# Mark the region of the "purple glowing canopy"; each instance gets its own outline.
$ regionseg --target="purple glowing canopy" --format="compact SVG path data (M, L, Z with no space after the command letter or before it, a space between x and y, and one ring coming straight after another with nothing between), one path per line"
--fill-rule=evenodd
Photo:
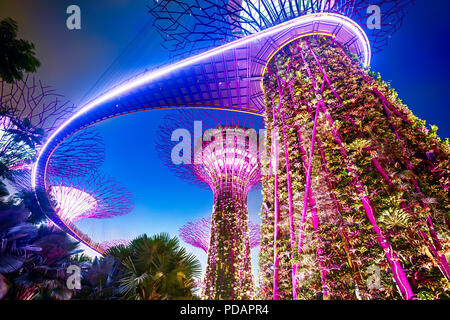
M132 195L127 189L114 179L105 175L100 172L96 171L85 176L67 175L62 177L58 176L47 176L47 191L50 196L52 203L51 204L58 221L74 234L82 241L96 251L102 253L109 247L105 244L100 244L95 242L86 234L76 226L76 222L83 219L105 219L117 216L125 215L131 212L134 206L134 200Z
M50 193L56 203L55 204L59 218L70 224L78 220L86 218L94 218L99 219L106 218L128 214L132 210L134 203L132 195L121 185L116 180L98 172L94 172L89 175L84 177L70 176L59 177L55 176L50 176L48 182Z
M261 117L228 111L206 110L180 110L166 117L159 127L158 134L156 139L157 151L163 163L179 178L203 188L210 188L215 192L218 187L216 176L230 174L241 177L247 191L253 186L259 182L259 168L260 164L259 149L259 138L263 133L263 122ZM178 139L174 139L176 131L182 129L189 133L190 141L186 141L190 148L190 163L175 163L173 158L176 145L180 143ZM231 142L232 146L227 146L227 138L233 139Z

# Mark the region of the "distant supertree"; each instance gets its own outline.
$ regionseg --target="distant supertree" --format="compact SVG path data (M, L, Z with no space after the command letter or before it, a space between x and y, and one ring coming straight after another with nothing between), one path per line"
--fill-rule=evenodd
M45 142L46 138L60 125L73 114L75 107L61 95L57 94L49 87L30 75L26 75L23 80L17 81L10 84L0 80L0 160L11 172L11 179L16 188L28 190L31 188L31 168L41 144ZM90 127L75 134L63 142L53 153L48 165L47 171L49 175L62 177L67 176L82 176L94 171L103 163L105 155L104 144L100 135L94 128Z
M60 125L72 115L76 107L61 95L55 93L55 91L48 86L45 86L41 81L30 75L26 75L23 80L17 81L10 84L0 80L0 110L6 111L5 116L22 121L27 120L30 122L32 127L42 129L47 135L51 133Z
M211 229L211 219L206 218L202 218L196 220L192 222L188 222L179 229L179 235L182 240L187 243L195 247L202 249L206 254L209 248L211 235L210 233ZM250 221L248 223L250 246L252 248L259 246L260 234L259 225Z
M189 109L190 110L179 110L164 118L162 123L159 127L156 141L156 148L160 158L164 165L170 169L172 173L182 180L201 188L206 189L211 189L210 185L205 180L201 171L201 162L196 162L194 158L197 150L200 150L203 145L203 138L214 140L216 131L215 129L228 127L229 128L236 127L247 128L252 131L245 132L253 139L260 137L264 132L263 121L262 117L229 111ZM252 144L256 143L258 147L261 142L251 140ZM259 155L259 149L254 151ZM185 134L187 139L183 140ZM184 149L187 153L183 154Z
M122 239L117 239L115 240L110 240L101 242L98 246L99 251L104 252L113 247L119 246L127 246L129 245L131 241L130 240Z
M236 113L213 111L180 111L165 119L165 124L161 126L158 138L158 151L165 164L180 177L202 187L209 187L213 191L214 202L208 251L208 259L202 294L205 299L247 299L252 297L254 293L250 254L251 247L248 229L247 195L251 187L258 183L260 178L257 142L257 133L261 125L260 119ZM182 142L176 145L172 142L183 138ZM195 150L191 153L191 143L193 139ZM207 130L203 136L202 127Z
M129 191L115 180L97 172L85 177L68 176L64 177L50 176L48 178L49 193L53 198L55 203L56 211L61 220L68 224L72 224L78 220L87 218L102 219L128 214L133 209L133 198Z
M45 141L45 137L49 135L64 121L70 117L74 110L74 106L62 96L57 94L47 86L45 86L38 80L30 75L26 75L23 80L17 81L9 84L0 79L0 160L2 164L12 171L19 170L30 170L33 162L41 144Z
M155 2L149 7L149 11L155 18L154 26L161 34L165 44L174 56L186 56L219 46L243 36L249 35L298 17L309 14L321 12L340 14L348 17L359 24L366 32L372 44L373 52L380 51L382 47L386 45L390 36L399 29L402 23L406 8L413 0L321 0L314 1L283 0L160 0ZM380 8L381 18L378 25L370 17Z
M75 134L59 145L50 158L47 170L48 175L60 177L73 176L81 177L96 171L104 161L105 155L105 148L103 140L97 130L92 126ZM16 169L13 173L13 185L20 190L30 190L31 186L31 169L26 168Z
M90 127L75 134L59 145L50 158L47 170L49 175L64 177L68 175L77 176L83 176L97 170L102 164L105 158L105 146L102 137L95 127Z

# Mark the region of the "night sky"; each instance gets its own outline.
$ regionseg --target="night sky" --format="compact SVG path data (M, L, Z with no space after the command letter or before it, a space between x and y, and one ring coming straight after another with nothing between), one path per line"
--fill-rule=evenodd
M66 1L58 0L0 0L0 19L11 17L19 22L20 36L33 42L42 65L36 76L77 104L89 97L100 88L126 78L138 70L154 67L168 60L168 54L160 44L162 38L147 25L150 19L146 6L151 0ZM210 191L194 187L176 178L161 163L155 151L155 132L162 119L169 111L154 111L119 117L97 125L107 145L107 159L101 170L119 180L133 193L136 203L134 211L129 215L107 221L89 220L79 223L80 228L97 240L120 238L128 239L143 233L152 234L163 231L176 235L179 227L189 221L210 215L212 206L212 195ZM450 39L450 0L432 1L418 0L414 6L410 7L401 30L391 37L389 45L373 57L371 69L377 72L397 90L401 99L420 118L439 127L438 134L442 137L450 137L450 63L449 59ZM82 30L71 31L66 28L66 8L73 4L80 6L82 15ZM260 190L256 190L249 195L250 220L257 221L261 201ZM187 245L200 258L204 269L205 254ZM253 262L254 270L257 264L255 250ZM141 35L129 46L137 34ZM125 56L119 56L127 48ZM99 83L91 90L100 78Z

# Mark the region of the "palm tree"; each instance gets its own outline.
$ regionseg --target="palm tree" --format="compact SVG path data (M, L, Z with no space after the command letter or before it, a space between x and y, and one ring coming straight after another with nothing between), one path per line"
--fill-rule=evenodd
M106 256L99 259L96 256L93 261L85 262L86 267L83 271L82 276L81 290L78 291L74 299L87 300L118 300L122 298L117 289L117 283L119 278L120 270L118 268L120 261L112 256Z
M15 80L22 80L22 71L31 72L35 72L36 68L40 66L40 63L35 56L34 45L26 40L17 39L18 24L11 18L7 18L0 21L0 78L4 79L6 82L11 83Z
M3 298L9 292L10 295L15 295L19 288L14 283L15 278L26 265L33 264L34 254L42 249L32 244L37 237L38 229L34 226L27 222L29 212L22 206L13 206L9 204L0 203L0 277L2 280L0 286Z
M41 226L38 231L38 238L33 244L41 249L33 264L29 264L22 270L20 275L14 279L15 283L19 285L23 288L28 288L33 287L37 288L35 299L70 300L75 293L75 291L68 288L66 284L67 279L67 275L66 271L69 265L81 264L71 258L72 256L82 252L78 247L79 243L75 242L66 234L51 227Z
M188 254L185 249L180 247L178 237L170 238L166 232L150 237L143 235L135 239L127 246L121 245L109 249L106 254L120 260L119 266L121 273L118 280L118 292L128 299L141 300L194 299L193 291L194 287L195 279L199 277L201 268L198 260L192 254Z

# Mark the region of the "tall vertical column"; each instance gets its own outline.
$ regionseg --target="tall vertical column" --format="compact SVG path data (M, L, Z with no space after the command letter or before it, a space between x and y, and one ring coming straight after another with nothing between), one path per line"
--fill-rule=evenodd
M270 62L264 83L266 107L265 121L267 129L277 133L290 153L279 159L279 166L275 172L279 205L272 196L276 181L272 176L263 178L264 209L262 213L263 223L273 223L276 216L279 228L275 244L273 229L262 225L262 248L275 248L280 262L277 270L278 298L283 299L305 299L326 298L337 299L394 298L437 297L445 292L446 261L442 251L448 248L449 230L446 224L449 205L449 145L425 127L398 98L394 90L378 78L373 78L339 45L330 39L311 37L294 41L280 50ZM260 260L261 274L273 275L273 260L263 253ZM266 281L262 287L262 298L271 298L273 288ZM298 244L298 255L292 258L291 248L292 230L295 230L295 240ZM274 112L273 101L279 102L278 115ZM393 111L386 117L387 103ZM289 270L293 261L297 268ZM429 286L422 285L424 277ZM382 100L374 92L382 94Z
M212 216L210 244L208 252L206 273L204 282L203 295L203 299L222 300L234 300L249 299L253 298L254 292L254 286L251 266L248 224L247 198L244 190L232 190L229 188L217 190L214 196L214 207ZM231 179L222 181L222 189L226 186L231 187Z

